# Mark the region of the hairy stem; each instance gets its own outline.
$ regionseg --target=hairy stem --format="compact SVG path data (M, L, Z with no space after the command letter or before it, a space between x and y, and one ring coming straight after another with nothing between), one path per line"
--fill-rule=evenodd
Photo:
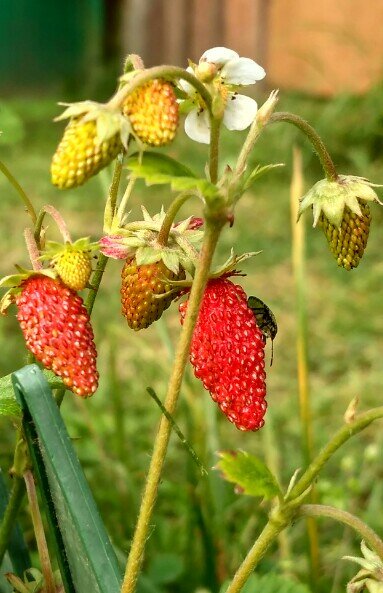
M287 112L276 112L270 117L269 122L271 124L281 122L286 122L295 126L306 135L318 156L326 176L329 181L336 181L338 177L334 164L326 147L316 130L306 121L297 115Z
M174 222L176 216L178 212L183 205L189 198L194 196L188 192L182 192L173 200L169 207L167 211L159 233L158 235L157 242L159 245L164 246L167 244L170 231Z
M351 513L330 506L314 504L307 504L300 507L296 516L309 517L326 517L331 518L348 526L355 530L376 553L383 563L383 541L376 533L376 532L367 525L360 519Z
M33 475L31 471L27 470L24 475L24 478L29 502L31 514L36 540L43 575L44 581L44 591L47 593L55 593L56 590L52 568L50 560L49 553L41 516L38 504L36 488Z
M211 263L220 232L224 222L222 221L213 225L207 223L204 240L194 282L191 289L187 311L177 348L173 367L168 386L167 394L165 399L164 406L170 415L174 414L180 392L183 376L189 353L192 336L205 286L207 281ZM162 416L155 442L140 510L128 560L122 589L122 593L134 593L137 581L143 560L145 545L149 534L150 524L166 454L171 431L171 424L166 417Z
M23 202L32 220L33 224L35 224L37 218L36 213L32 204L25 192L20 185L16 179L5 165L5 164L0 161L0 170L5 176L11 184L15 189Z
M215 184L218 178L219 151L219 145L220 131L222 120L211 116L210 119L210 132L211 136L210 141L210 152L209 167L210 181Z
M63 239L65 243L70 243L72 242L70 233L68 228L62 216L58 210L54 207L50 205L47 205L42 209L53 218L57 225L62 235Z
M226 591L226 593L239 593L252 573L254 569L265 554L270 546L282 531L286 528L290 521L290 519L283 519L282 516L276 521L271 518L267 523L235 574L233 579Z
M368 426L374 421L383 417L383 406L370 410L358 416L354 421L344 425L333 437L312 462L290 492L286 499L288 501L298 497L304 493L313 483L322 468L331 457L345 442Z
M120 89L112 98L107 105L112 109L116 109L120 108L126 97L140 86L156 78L175 79L180 79L185 80L191 84L200 95L205 103L210 113L212 100L210 94L202 83L191 73L181 68L168 65L163 65L150 68L139 73Z
M8 546L9 540L19 512L25 492L24 481L21 476L15 475L13 478L13 482L10 495L0 528L0 567L1 565Z

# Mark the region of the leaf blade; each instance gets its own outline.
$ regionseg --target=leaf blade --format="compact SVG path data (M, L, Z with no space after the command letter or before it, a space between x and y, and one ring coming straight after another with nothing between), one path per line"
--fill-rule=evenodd
M221 472L225 480L235 484L239 492L252 496L261 496L267 499L270 499L276 496L281 496L282 494L276 479L267 467L262 460L244 451L223 451L219 453L221 458L216 466Z

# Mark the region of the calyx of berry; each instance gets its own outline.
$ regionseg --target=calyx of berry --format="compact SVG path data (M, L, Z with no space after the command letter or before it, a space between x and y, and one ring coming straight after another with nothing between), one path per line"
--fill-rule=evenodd
M168 269L177 274L181 267L193 274L198 251L204 233L195 228L195 218L191 217L179 223L172 225L165 245L159 242L159 236L166 214L163 209L152 217L142 206L143 217L142 221L128 223L123 227L116 230L115 234L101 238L99 243L101 252L105 255L117 259L125 259L135 257L137 265L145 265L162 261Z
M365 178L355 176L339 175L335 181L326 179L321 180L314 185L300 201L298 216L298 220L302 213L311 206L313 207L313 226L316 226L320 218L321 212L328 219L330 223L337 227L341 225L344 209L347 206L353 213L362 218L362 212L360 206L359 200L366 202L368 201L381 203L376 193L372 188L378 186L371 183Z
M61 243L53 241L47 241L46 248L39 258L42 261L49 261L53 264L64 254L69 251L71 252L88 253L90 256L100 249L98 242L90 242L89 237L81 238L72 243L72 242Z
M0 314L6 314L8 307L15 302L15 297L22 292L21 286L22 282L33 276L45 276L56 280L57 276L55 271L50 269L32 270L28 270L17 266L18 270L18 273L4 277L0 280L0 288L10 288L3 296L0 302Z
M75 103L60 103L58 104L67 107L62 114L56 117L54 121L60 121L66 119L76 119L80 122L85 123L93 120L96 122L97 138L98 145L118 134L124 147L127 148L129 136L132 132L131 126L129 120L124 116L120 110L109 106L109 104L103 104L88 100Z

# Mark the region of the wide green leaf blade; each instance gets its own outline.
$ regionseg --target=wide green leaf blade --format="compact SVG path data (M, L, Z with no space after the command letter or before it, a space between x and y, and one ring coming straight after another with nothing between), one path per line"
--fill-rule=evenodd
M281 491L275 478L262 460L244 451L224 451L219 453L221 458L216 467L220 470L223 476L226 480L235 484L238 492L244 494L254 496L261 496L268 499L281 495Z
M12 382L12 374L10 374L0 378L0 416L5 416L16 417L21 415L21 409L19 404L16 399ZM62 388L64 385L60 378L55 375L52 371L44 370L43 373L51 389Z
M91 492L48 384L41 370L35 365L30 365L13 374L13 379L16 395L22 407L29 412L37 433L39 445L44 463L51 493L73 580L77 593L119 593L122 578L117 559L106 531L99 514Z
M127 161L127 167L136 177L144 179L147 185L162 184L170 184L173 190L178 191L191 191L196 190L200 192L203 196L211 198L218 194L218 188L206 179L202 178L197 178L193 172L182 164L168 156L158 153L150 152L146 152L141 156L137 154L130 157Z

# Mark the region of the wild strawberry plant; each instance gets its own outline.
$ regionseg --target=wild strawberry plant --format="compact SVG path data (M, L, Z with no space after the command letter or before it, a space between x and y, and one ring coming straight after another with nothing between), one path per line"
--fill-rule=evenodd
M276 111L278 93L274 91L259 109L255 100L237 91L264 78L266 72L255 62L221 46L205 52L197 64L191 61L187 69L164 65L146 69L138 56L129 56L116 93L105 105L87 101L69 105L59 119L70 119L50 166L52 183L61 190L79 187L114 161L114 174L105 205L103 226L98 243L82 237L73 242L63 218L56 208L47 204L39 214L4 164L0 167L20 193L33 224L24 234L32 266L2 279L0 286L8 289L1 302L2 313L15 306L31 364L39 363L51 388L55 390L54 412L50 392L41 388L53 424L45 424L38 399L22 400L23 416L6 377L1 380L0 413L16 418L17 434L12 490L0 525L0 562L11 547L12 532L22 501L26 483L43 575L32 568L26 576L11 574L7 577L14 591L89 591L89 581L99 593L116 592L134 593L137 588L172 429L185 441L177 424L176 410L186 366L191 362L196 376L236 430L257 432L267 422L265 352L266 338L275 338L277 327L272 311L258 297L247 297L238 280L244 261L257 253L229 254L227 261L214 268L211 263L223 228L234 226L236 206L243 194L276 165L249 168L249 156L267 126L282 122L296 126L311 142L326 175L300 200L299 217L306 209L313 209L314 225L322 227L338 265L350 270L358 266L366 248L371 218L370 203L379 201L371 183L362 177L338 174L323 142L310 124L294 114ZM171 307L180 307L180 335L164 401L149 389L163 413L156 436L137 522L124 574L106 584L102 579L107 572L95 559L100 552L87 542L82 548L84 565L92 567L88 582L77 571L76 545L65 539L64 517L59 512L61 498L67 500L67 514L75 518L80 534L94 520L100 532L91 501L80 515L71 499L72 487L78 487L87 501L91 500L74 458L68 437L61 439L68 456L58 463L58 451L46 449L46 436L66 433L57 412L67 388L80 398L95 394L98 384L97 355L90 317L109 258L122 260L121 283L122 314L127 320L126 332L143 330L160 318ZM224 479L235 484L239 492L268 500L268 520L229 583L222 584L222 591L236 593L256 582L253 573L270 546L298 517L330 517L352 527L363 539L363 558L355 559L363 568L350 584L350 591L382 589L383 542L373 529L343 509L308 503L316 478L329 459L347 440L383 415L383 406L358 414L353 401L346 415L345 423L301 473L295 473L286 489L262 460L244 451L222 451L217 466ZM206 175L198 175L186 165L150 148L168 145L176 137L181 113L187 113L183 127L190 139L210 146ZM158 213L150 212L150 205L142 206L143 220L130 221L127 209L136 181L141 177L149 185L169 185L176 197ZM55 512L63 549L56 549L62 578L53 575L32 474L37 475L42 498ZM232 131L250 129L233 168L220 163L220 133L222 125ZM50 216L62 232L62 243L47 240L46 217ZM191 199L200 201L194 216L179 221L179 210ZM115 567L111 546L105 544L105 558ZM129 180L121 196L119 189L127 171ZM49 490L54 491L52 474L60 488L49 498ZM195 460L193 443L187 445ZM77 292L88 291L83 299Z

